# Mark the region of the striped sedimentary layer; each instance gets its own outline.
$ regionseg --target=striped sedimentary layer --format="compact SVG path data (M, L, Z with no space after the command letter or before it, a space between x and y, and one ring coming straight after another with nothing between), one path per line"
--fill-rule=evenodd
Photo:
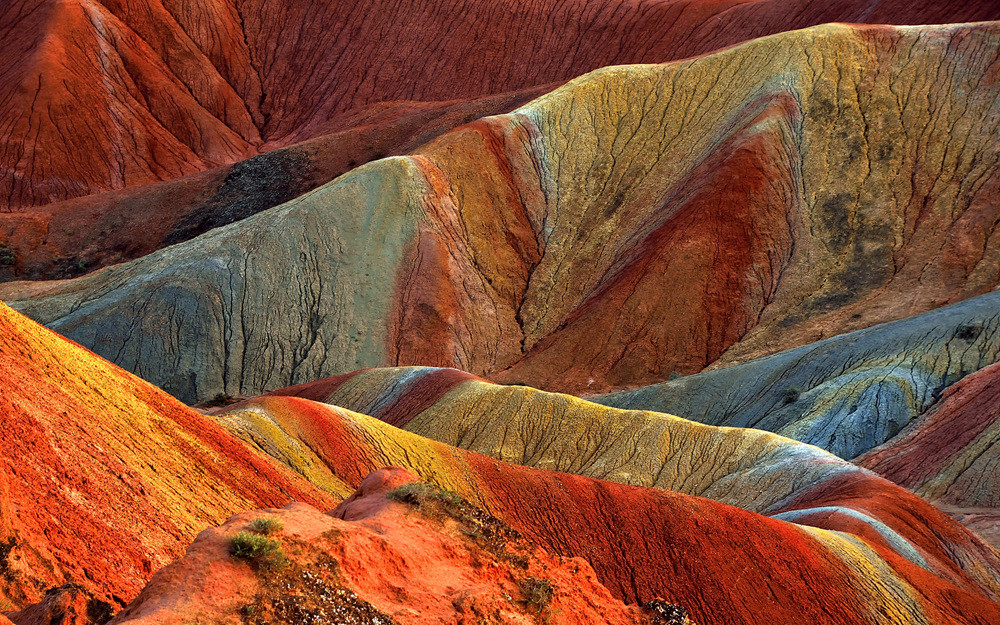
M154 570L180 555L196 533L238 511L283 504L292 498L329 506L335 499L238 441L208 419L146 383L0 304L0 463L0 603L13 608L38 599L47 587L76 582L103 600L121 606L137 594Z
M665 65L606 68L582 77L509 115L488 118L446 134L409 157L378 160L283 206L146 257L72 282L35 285L10 284L0 290L17 308L187 401L258 392L368 366L406 364L452 366L497 380L575 393L646 384L774 352L985 293L999 283L997 208L1000 107L996 24L904 28L831 25L756 40L709 56Z
M655 481L675 486L676 491L636 486L511 464L401 430L371 417L299 397L270 396L251 400L214 416L225 428L296 469L319 486L342 494L379 466L397 464L443 487L452 489L552 552L587 558L604 586L629 602L660 596L688 608L697 623L801 622L820 623L987 623L1000 616L995 598L1000 586L998 555L952 519L903 489L814 448L766 433L705 427L661 414L662 433L653 453L662 453L666 437L673 443ZM546 401L541 392L519 388L520 401L503 403L481 388L481 381L467 379L455 385L454 374L424 370L398 380L399 395L380 404L404 403L410 389L426 403L431 382L412 384L414 375L445 376L452 389L435 403L448 404L447 394L461 394L477 401L479 439L506 440L497 457L515 455L525 463L550 467L565 449L589 440L597 446L590 451L583 446L574 455L590 458L592 465L621 463L618 445L631 439L631 414L572 399L575 417L558 435L530 407ZM650 478L637 472L645 449L632 449L636 474L614 473L612 479L647 482ZM695 495L706 493L754 508L754 496L759 497L769 516ZM760 461L759 438L771 441L770 455L787 457L783 467ZM475 444L467 429L461 440L470 449L497 447ZM405 425L409 428L420 422L419 414ZM606 437L601 424L619 435ZM540 455L524 449L524 438ZM588 408L604 418L585 416ZM347 382L361 382L362 373Z
M1000 387L998 379L1000 365L994 365L968 376L947 389L927 413L904 429L894 439L856 459L857 464L875 471L921 495L960 519L996 545L1000 544L1000 487L997 469L1000 464Z
M764 429L819 446L849 460L895 438L901 430L926 413L961 378L997 362L1000 350L1000 293L994 292L915 316L850 333L759 359L633 390L597 397L593 400L609 406L670 412L707 424ZM976 427L987 427L985 419ZM965 419L979 419L970 413Z
M276 149L232 164L156 183L37 206L25 212L0 213L0 247L7 248L7 260L0 262L0 281L19 279L33 280L73 277L110 265L134 259L294 199L361 164L393 154L407 153L446 131L479 117L509 111L546 91L545 87L478 99L443 102L403 102L367 107L340 120L329 132L285 148Z
M460 6L412 0L377 0L361 12L353 6L329 0L296 5L276 0L208 0L194 4L163 0L7 0L0 11L0 170L0 211L25 210L54 201L177 177L312 137L354 109L386 101L473 98L562 81L607 64L666 61L699 54L759 36L825 22L922 23L999 19L1000 11L990 2L931 1L907 2L853 0L823 7L807 0L732 3L578 0L547 0L529 5L509 0L480 0Z

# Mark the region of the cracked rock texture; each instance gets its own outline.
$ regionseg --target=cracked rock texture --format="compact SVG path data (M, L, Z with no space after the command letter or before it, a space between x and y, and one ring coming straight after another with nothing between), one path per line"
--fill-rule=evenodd
M291 498L329 506L335 499L245 446L208 419L155 388L0 304L0 455L0 603L20 607L40 599L46 588L72 582L118 609L136 595L153 571L180 555L197 532L241 510L286 504Z
M936 27L867 27L829 25L768 37L693 60L661 65L607 68L588 74L508 115L486 118L440 137L410 156L373 162L287 204L123 265L66 283L8 283L0 291L17 308L188 402L255 393L368 366L407 364L452 366L495 380L577 393L633 387L746 360L989 292L1000 280L1000 241L997 237L1000 143L999 31L995 23Z
M0 57L6 60L0 76L0 169L13 174L0 177L0 210L23 211L44 203L178 177L318 135L345 112L380 102L472 98L562 81L603 65L642 62L661 62L703 53L766 34L830 21L914 23L1000 19L1000 10L990 1L856 0L819 5L810 1L724 2L630 0L626 2L475 0L461 4L429 4L420 0L380 0L361 7L331 0L301 4L267 0L7 0L0 11Z
M660 414L661 439L672 441L662 473L670 473L677 491L635 486L511 464L410 433L361 414L299 397L270 396L247 401L214 416L226 428L324 488L338 480L357 485L368 472L386 464L399 466L461 495L551 552L588 559L602 583L617 596L631 602L659 596L687 608L697 623L807 622L812 623L989 623L1000 616L995 598L1000 587L1000 559L991 548L944 513L896 485L812 447L765 433L703 426ZM451 390L478 400L480 438L507 441L495 456L519 455L526 443L558 457L561 440L596 443L590 458L595 465L616 463L624 451L638 467L648 453L629 436L633 414L579 401L558 434L532 406L556 399L526 388L519 402L498 403L472 379ZM782 503L771 505L767 516L689 493L704 493L711 482L722 487L711 495L755 507L746 490L766 500L774 492L784 492ZM761 463L754 442L762 436L772 440L771 456L787 459L779 466ZM601 427L624 431L616 440L601 439ZM384 403L405 402L406 391Z
M962 378L997 362L1000 352L1000 292L994 292L919 315L831 338L756 360L634 390L592 398L599 403L624 408L656 410L678 414L703 423L722 426L760 428L816 445L844 458L851 459L895 438L903 429L929 411L945 391Z

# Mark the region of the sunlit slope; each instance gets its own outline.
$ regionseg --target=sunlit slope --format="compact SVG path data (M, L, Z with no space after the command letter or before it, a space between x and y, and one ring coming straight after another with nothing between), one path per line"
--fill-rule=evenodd
M451 366L504 382L522 382L551 391L595 392L662 381L675 372L689 374L920 312L989 291L999 283L1000 256L993 230L998 217L1000 86L995 80L1000 32L995 24L907 28L828 25L756 40L709 56L665 65L606 68L586 75L509 115L488 118L442 136L411 157L374 162L286 205L127 264L67 284L5 286L0 292L21 310L188 401L258 392L373 365L420 364Z
M273 0L204 0L193 4L171 0L6 0L0 10L0 169L15 174L0 176L0 211L24 211L54 201L173 178L314 136L335 125L345 113L376 103L401 100L438 101L477 97L567 80L595 68L613 64L666 61L700 54L766 34L832 21L916 24L1000 19L1000 9L988 2L949 1L851 0L826 6L804 0L744 3L685 0L667 3L651 0L545 0L528 4L509 0L476 0L459 5L409 0L375 0L362 12L353 5L330 0L299 4Z
M327 506L336 500L245 445L208 420L157 389L0 304L0 495L0 541L5 545L0 597L14 607L38 599L45 588L70 582L81 584L104 600L121 605L134 597L155 570L179 555L197 532L241 510L277 505L296 499Z
M797 622L799 618L811 623L853 623L880 618L887 623L986 623L1000 615L993 599L998 589L998 557L987 547L953 520L895 485L826 455L826 478L803 485L800 496L776 514L795 516L802 526L679 492L637 487L513 465L420 437L366 416L301 398L265 397L249 401L216 416L220 424L326 487L357 484L372 468L395 464L462 495L515 527L526 536L558 554L583 556L592 563L602 583L620 597L643 601L658 595L689 608L697 623ZM722 452L719 442L710 450L696 450L697 439L690 448L676 454L690 457L701 451ZM746 486L736 472L729 476L733 490ZM497 411L480 412L483 424L497 417ZM555 443L540 433L532 439L542 446ZM838 464L851 474L838 480ZM678 438L690 435L674 424ZM758 491L766 493L768 486L758 481ZM786 440L789 448L802 445Z

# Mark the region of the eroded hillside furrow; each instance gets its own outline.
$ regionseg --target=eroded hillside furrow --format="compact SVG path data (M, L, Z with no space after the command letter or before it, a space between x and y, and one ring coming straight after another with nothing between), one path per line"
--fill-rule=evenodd
M560 82L597 68L614 64L669 61L706 53L761 36L827 22L912 23L970 22L1000 18L997 7L989 2L874 2L855 0L825 7L803 0L748 3L634 0L618 3L547 0L526 5L508 0L475 0L459 5L428 4L417 0L383 0L365 7L326 0L298 5L264 0L215 0L193 3L165 0L9 0L0 11L0 55L9 61L0 81L0 169L14 174L0 178L0 211L30 212L42 204L174 178L327 133L343 113L381 102L469 99Z

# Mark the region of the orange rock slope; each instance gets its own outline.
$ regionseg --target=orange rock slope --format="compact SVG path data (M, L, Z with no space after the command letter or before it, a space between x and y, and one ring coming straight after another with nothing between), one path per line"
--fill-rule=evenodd
M435 490L415 490L410 504L386 499L386 495L417 478L398 469L374 473L363 482L360 492L329 516L303 504L239 515L222 526L202 533L183 558L160 571L132 605L111 622L116 625L165 625L181 622L276 624L454 624L503 623L527 625L541 621L568 625L652 623L651 618L636 606L627 607L598 582L591 567L581 558L565 559L552 556L518 538L500 522ZM270 571L230 556L231 539L259 519L270 519L282 525L268 536L279 544L286 563Z
M229 436L209 420L146 383L21 316L0 304L0 499L0 604L17 607L39 599L44 589L73 580L100 599L120 607L133 597L155 570L177 557L196 532L239 511L288 503L292 498L326 507L337 501Z

